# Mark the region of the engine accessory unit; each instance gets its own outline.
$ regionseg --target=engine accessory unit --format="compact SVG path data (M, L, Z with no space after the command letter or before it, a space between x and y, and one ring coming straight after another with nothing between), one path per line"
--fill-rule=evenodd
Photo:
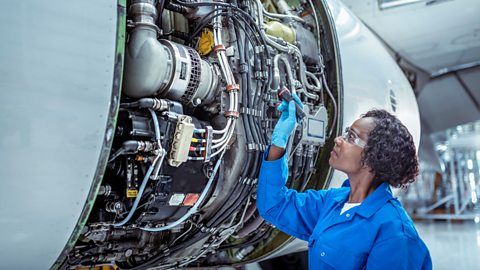
M331 110L335 101L327 84L335 85L336 73L331 72L333 47L320 48L316 38L328 32L314 23L315 7L303 1L267 0L177 0L173 1L129 0L127 4L125 45L122 92L110 154L97 196L84 227L61 269L68 269L113 264L122 269L176 269L193 266L214 267L220 265L240 264L258 256L266 246L275 250L284 240L277 240L278 231L264 221L256 211L256 189L263 156L271 139L275 124L282 115L276 108L283 99L292 100L291 92L280 90L287 88L297 93L303 108L297 107L297 115L303 119L289 142L293 157L288 161L293 170L287 185L299 191L318 183L311 180L323 158L328 123L335 123L328 118L327 109ZM323 91L328 91L330 98L324 98Z
M184 162L188 160L188 156L189 152L190 144L193 137L193 132L195 127L192 123L192 118L185 115L180 115L178 119L175 132L173 136L173 140L171 144L171 148L169 157L168 162L170 166L178 167Z
M302 138L302 142L310 144L322 146L325 142L326 138L326 129L328 122L328 116L326 108L324 106L320 106L315 115L311 115L307 114L303 121Z
M123 92L128 96L136 98L158 95L179 101L184 104L192 104L194 100L200 99L203 104L211 102L217 91L217 76L214 69L210 63L200 58L199 54L192 48L167 40L157 40L157 27L152 23L156 18L156 10L151 1L138 1L131 10L136 26L130 35L129 41L126 50L124 87ZM142 8L139 8L140 3Z

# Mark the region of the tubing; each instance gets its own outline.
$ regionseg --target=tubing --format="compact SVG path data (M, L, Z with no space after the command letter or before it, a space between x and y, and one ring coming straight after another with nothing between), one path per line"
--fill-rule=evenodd
M322 73L322 79L325 86L325 89L330 97L332 101L334 108L334 115L333 119L332 126L329 132L328 137L329 138L331 137L332 133L337 121L337 104L335 99L333 95L328 86L327 81L326 83L325 73Z
M162 227L156 228L140 228L145 231L156 232L164 231L175 227L187 219L193 214L195 213L205 198L212 184L215 177L223 156L224 152L223 152L217 161L213 171L205 187L196 203L191 207L187 213L176 221Z
M160 164L165 156L165 155L159 156L161 155L157 155L157 156L150 166L146 174L145 175L139 190L138 194L130 211L126 218L123 221L113 224L114 227L117 227L125 225L131 218L137 208L144 191L147 183L156 163L161 156L161 159Z
M305 21L303 18L290 14L279 14L271 13L266 10L265 9L261 3L260 0L256 0L256 2L257 6L261 6L263 14L268 17L280 19L284 19L286 18L290 19L303 23L305 23Z

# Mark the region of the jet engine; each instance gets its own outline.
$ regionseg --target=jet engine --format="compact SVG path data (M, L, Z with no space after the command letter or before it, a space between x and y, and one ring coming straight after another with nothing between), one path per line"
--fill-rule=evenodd
M314 187L322 188L326 181L310 182L313 173L317 179L327 179L325 171L317 170L325 160L323 148L333 134L338 115L335 59L326 12L316 9L312 1L258 0L208 1L198 0L173 0L169 1L131 0L126 5L126 31L122 91L113 142L105 173L88 219L72 249L67 254L61 267L68 269L113 264L123 269L167 269L198 265L210 266L241 263L266 255L288 241L288 237L280 233L261 218L256 210L255 199L257 179L263 155L269 144L274 126L280 115L276 108L281 102L277 93L286 88L297 94L304 105L305 116L300 122L288 145L292 173L287 185L298 190Z

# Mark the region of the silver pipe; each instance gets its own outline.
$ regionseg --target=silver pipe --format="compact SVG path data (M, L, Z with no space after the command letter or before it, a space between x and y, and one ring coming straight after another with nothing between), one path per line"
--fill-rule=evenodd
M150 24L155 25L155 21L157 17L157 11L154 5L154 0L134 0L129 9L129 14L133 15L133 23Z
M308 71L306 71L305 74L313 80L315 84L314 86L312 84L312 86L314 89L319 90L322 88L322 84L318 78L312 73Z
M280 13L289 15L293 14L291 12L291 8L285 0L272 0L272 1L275 5Z
M256 3L258 15L258 19L259 23L262 28L260 32L265 39L268 45L269 45L280 51L285 52L289 54L295 54L299 57L300 67L299 74L300 80L305 87L312 90L317 91L321 89L308 83L305 73L306 72L306 68L302 60L302 55L300 51L297 47L290 44L285 45L281 45L274 41L275 38L271 36L264 33L263 24L263 6L259 0L256 0ZM318 95L310 93L305 89L300 89L300 92L304 93L307 97L311 99L318 100ZM317 26L317 33L318 31L318 24ZM313 3L312 6L313 9ZM316 13L315 16L316 19Z
M306 21L304 19L294 15L290 13L282 14L277 14L268 12L263 6L260 0L256 0L256 3L257 7L261 13L261 15L265 14L265 16L275 18L282 19L287 18L303 23Z
M315 91L320 91L321 88L310 84L307 79L306 76L306 72L307 72L305 64L302 60L302 56L300 51L297 48L296 52L298 58L299 56L299 67L300 65L299 73L300 79L304 87L301 90L307 97L311 99L318 100L319 96L316 94L311 93L307 91L307 89Z
M274 68L271 88L274 90L277 90L279 86L280 80L280 75L279 62L280 60L284 63L289 81L289 85L290 83L291 90L295 89L295 82L289 61L288 60L283 54L276 54L274 58Z
M225 133L228 129L231 123L232 119L228 119L227 124L225 128L221 130L213 130L213 134L221 134Z
M154 124L155 133L156 139L158 146L158 155L162 155L164 157L166 155L166 151L162 148L161 141L160 126L157 115L156 114L152 109L149 109L150 113L151 113ZM163 158L162 157L162 161L158 162L155 166L153 172L153 176L151 177L153 180L157 180L160 169L162 165Z
M236 84L235 77L234 79L233 73L228 63L228 60L224 50L217 51L217 55L222 72L228 85L232 85ZM226 133L223 133L223 135L219 141L219 145L214 147L221 147L219 151L221 151L225 148L233 133L234 128L237 120L233 119L227 123L228 128ZM214 18L213 26L214 28L214 42L215 46L222 45L221 33L222 29L221 20L222 16L218 16ZM229 107L229 111L238 112L238 94L235 92L230 92L229 94L230 102ZM220 11L216 11L217 15Z
M334 115L331 129L330 130L328 136L328 138L330 138L332 134L337 121L337 104L335 99L332 93L329 88L325 77L325 73L322 73L322 79L326 90L332 101L334 108Z
M129 12L133 16L133 21L136 25L135 29L131 32L127 46L125 56L125 70L123 92L129 96L136 97L141 97L153 95L161 86L163 82L169 79L169 72L165 71L171 69L171 63L168 61L158 61L158 59L171 59L170 51L164 49L162 45L157 40L157 29L154 22L157 15L155 6L153 4L153 0L140 0L133 3L130 7ZM154 73L157 76L149 76Z
M224 142L225 143L221 144L221 148L212 154L211 157L213 157L221 153L223 153L224 148L225 149L233 134L234 128L231 128L228 133L228 137L227 138Z
M320 91L321 103L324 104L324 98L322 86L322 82L312 73L307 71L306 74L309 77L314 80L315 83Z

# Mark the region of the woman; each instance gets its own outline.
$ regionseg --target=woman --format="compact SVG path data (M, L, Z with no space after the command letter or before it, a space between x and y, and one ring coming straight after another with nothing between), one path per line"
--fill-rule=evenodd
M432 265L429 251L419 236L411 220L397 199L392 196L390 185L401 188L412 182L418 173L418 163L412 137L405 126L394 116L383 110L371 110L353 123L342 136L335 138L335 146L330 155L329 164L335 169L345 172L348 176L341 188L334 188L327 190L309 190L302 193L289 189L284 186L288 176L288 163L285 149L290 135L295 129L296 121L294 101L284 102L278 108L283 112L272 134L272 144L265 154L260 173L257 198L257 206L262 217L289 235L308 241L309 251L309 269L431 269ZM299 98L295 97L300 105Z

